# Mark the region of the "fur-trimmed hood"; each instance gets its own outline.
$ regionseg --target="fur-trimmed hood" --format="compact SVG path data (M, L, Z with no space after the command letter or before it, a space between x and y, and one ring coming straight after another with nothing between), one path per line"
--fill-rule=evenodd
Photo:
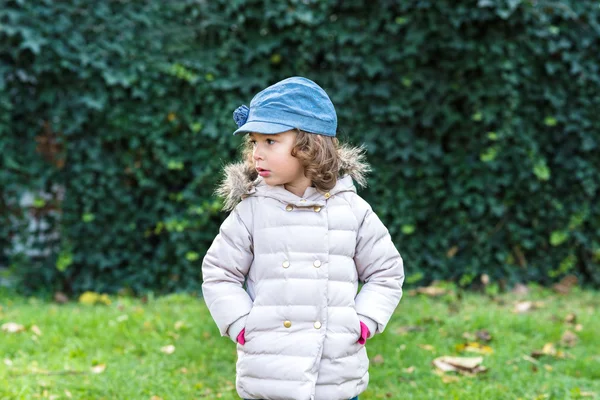
M216 191L216 195L223 199L223 209L227 211L233 210L238 203L245 198L264 189L262 192L273 192L254 169L248 169L244 162L238 162L224 166L224 177ZM338 151L339 161L338 182L330 194L344 190L355 190L352 180L362 187L366 186L366 175L371 169L369 165L365 160L364 147L356 147L345 144L339 147ZM284 197L298 197L290 193L284 193ZM279 188L280 195L287 190ZM306 202L305 205L311 205Z

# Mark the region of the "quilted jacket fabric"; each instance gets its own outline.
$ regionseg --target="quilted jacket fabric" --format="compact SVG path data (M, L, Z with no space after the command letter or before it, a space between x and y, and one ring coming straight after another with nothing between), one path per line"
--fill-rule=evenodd
M222 225L203 261L203 296L222 336L234 338L245 328L245 345L237 344L236 387L239 395L246 399L333 400L354 398L366 389L369 379L366 347L357 342L361 334L360 321L370 325L372 335L383 332L402 295L404 276L403 260L394 245L386 228L368 204L357 194L353 179L364 182L362 174L366 169L356 150L341 149L343 169L335 187L326 194L309 187L301 198L280 186L271 186L245 170L242 164L229 165L221 193L227 195L227 206L233 209ZM359 280L366 282L357 295Z

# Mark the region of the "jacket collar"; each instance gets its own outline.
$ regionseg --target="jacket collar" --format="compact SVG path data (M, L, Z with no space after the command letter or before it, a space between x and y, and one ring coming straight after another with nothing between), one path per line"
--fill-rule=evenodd
M313 187L308 187L303 195L300 197L285 189L283 185L272 186L265 183L261 176L258 178L254 187L255 190L247 195L253 195L273 198L287 204L290 204L299 207L324 206L328 198L342 192L349 191L356 192L356 188L350 175L346 175L338 179L335 186L327 192L322 192Z
M329 192L320 192L314 187L308 187L301 198L285 189L283 185L272 186L265 183L262 177L258 176L254 169L249 170L246 165L242 162L227 165L224 169L225 176L215 192L224 202L223 209L229 211L233 209L243 199L250 196L270 197L285 203L300 207L319 206L325 206L326 199L339 193L349 191L356 192L355 181L362 187L366 186L366 174L370 171L370 167L364 159L364 148L345 145L341 145L338 150L338 156L340 160L340 167L336 184Z

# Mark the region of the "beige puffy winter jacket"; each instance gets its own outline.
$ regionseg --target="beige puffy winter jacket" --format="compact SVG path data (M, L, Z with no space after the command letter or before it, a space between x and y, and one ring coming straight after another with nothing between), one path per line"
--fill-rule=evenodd
M403 260L394 245L387 230L368 204L357 194L352 178L362 185L367 167L361 159L359 150L345 147L340 150L341 162L340 178L334 188L327 193L322 193L310 186L301 198L279 186L271 186L245 170L241 163L226 167L226 178L220 192L227 197L226 208L234 209L223 223L203 262L203 294L207 305L222 335L235 339L244 327L246 344L237 344L238 357L236 385L239 396L246 399L311 400L348 400L366 390L369 379L368 369L369 363L365 346L358 343L361 320L368 326L372 334L382 332L401 298L404 277ZM366 282L357 295L359 280Z

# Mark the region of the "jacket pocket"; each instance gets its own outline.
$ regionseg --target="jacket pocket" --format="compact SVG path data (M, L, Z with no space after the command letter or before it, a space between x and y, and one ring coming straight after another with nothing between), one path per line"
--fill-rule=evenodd
M360 318L357 313L355 309L353 308L355 320L354 326L353 324L354 332L356 333L355 337L357 345L358 343L358 341L361 337L361 327Z
M255 307L252 307L247 317L245 327L244 326L245 332L244 336L246 344L251 340L254 334L255 330L255 325L253 315L254 317L255 311Z

